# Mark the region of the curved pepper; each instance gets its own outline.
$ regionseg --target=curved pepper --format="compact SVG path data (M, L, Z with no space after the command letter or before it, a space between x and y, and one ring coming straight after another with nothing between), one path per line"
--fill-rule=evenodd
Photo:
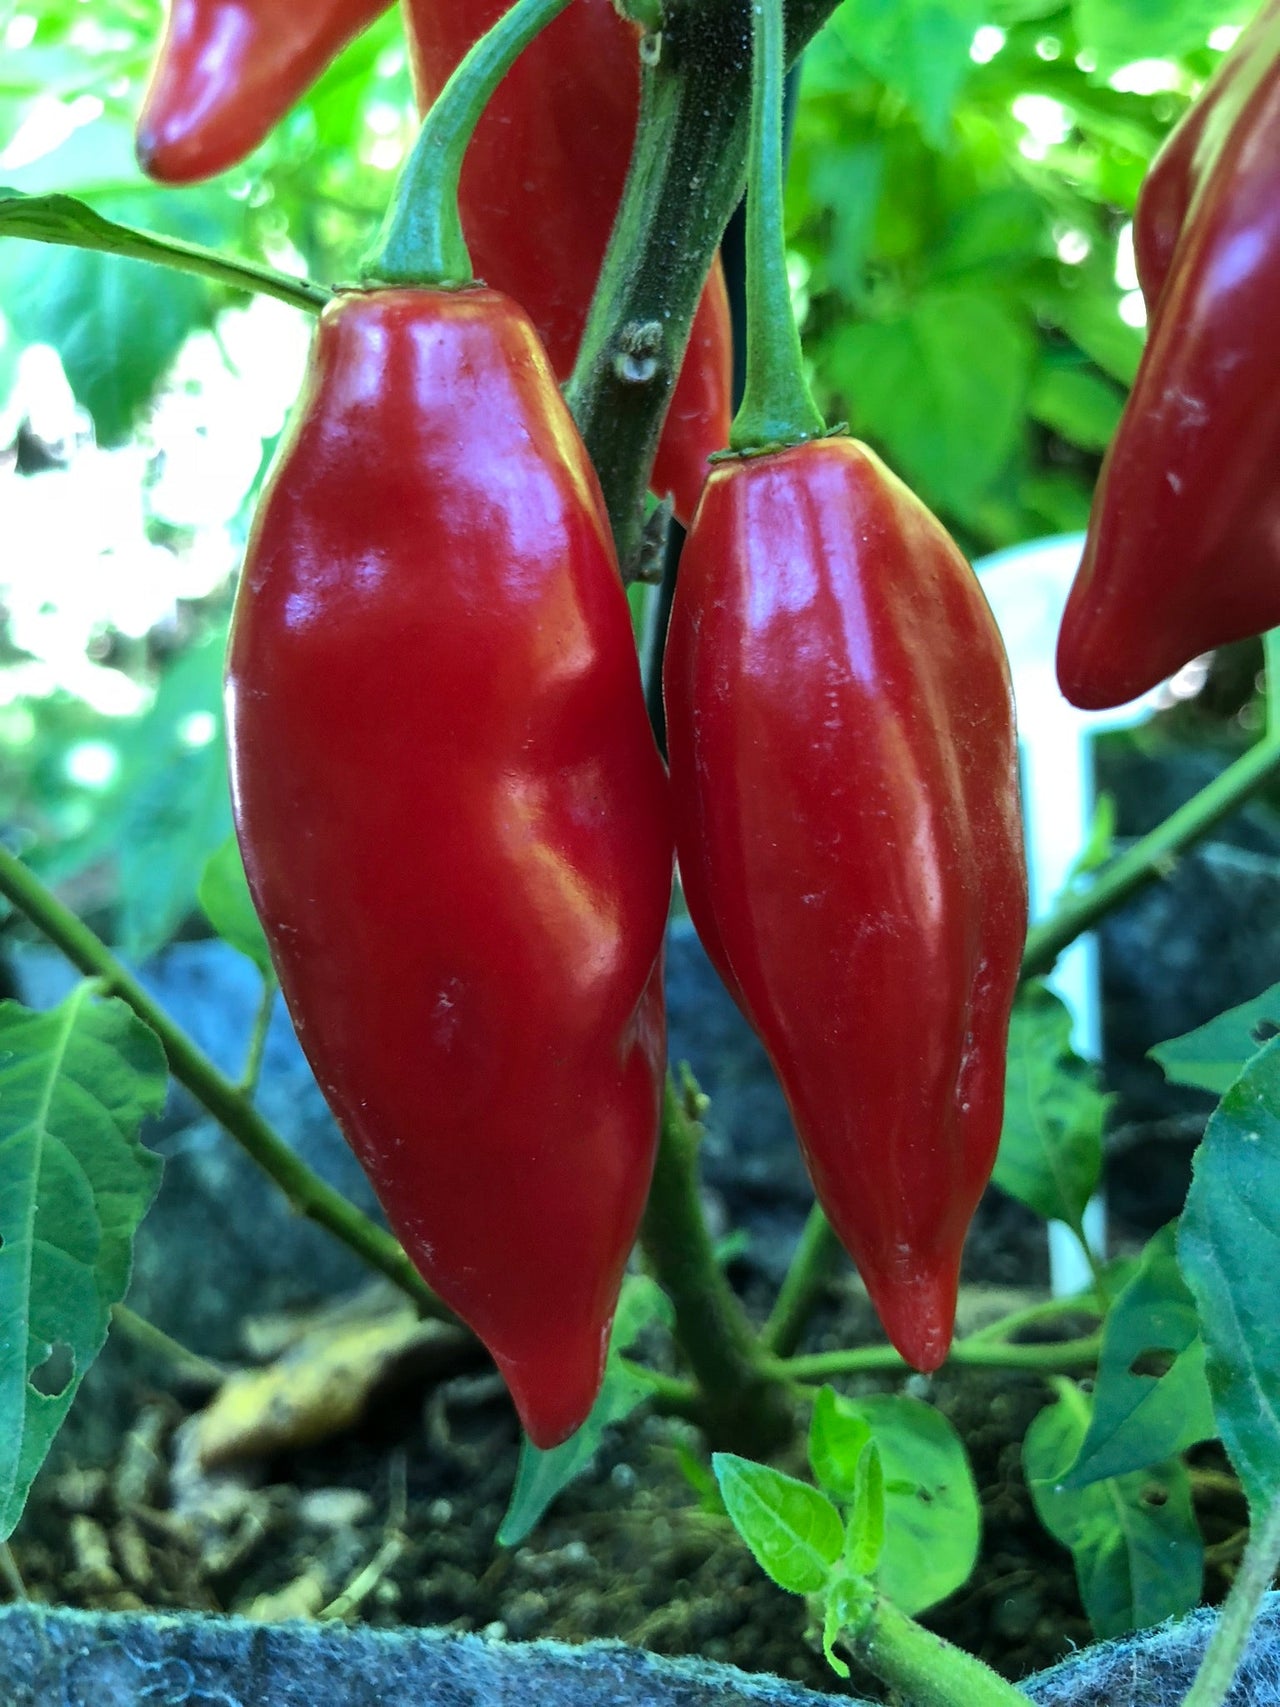
M993 1165L1002 1123L1006 1034L1025 933L1027 903L1011 692L1003 646L973 572L937 521L867 448L844 438L826 438L714 466L682 553L663 673L679 868L694 924L766 1046L787 1097L818 1199L861 1273L890 1340L916 1369L937 1368L950 1344L963 1237Z
M476 128L463 166L459 199L465 236L477 277L515 297L531 315L562 381L572 369L600 266L618 207L634 142L639 108L639 31L615 12L610 0L578 0L537 36L506 75ZM687 523L707 474L707 459L727 443L731 405L732 331L723 274L718 258L703 291L671 402L650 483L658 496L672 495L677 516ZM423 109L431 104L471 44L503 14L507 0L406 0L415 82Z
M300 1039L320 1085L416 1267L491 1349L534 1443L550 1448L581 1425L596 1394L621 1277L644 1205L655 1151L664 1051L660 955L670 890L672 847L667 781L646 718L629 617L597 481L530 321L498 292L398 289L342 295L323 313L304 393L255 520L234 613L227 681L233 798L246 871Z
M136 148L140 165L151 178L181 185L209 177L236 165L258 145L345 46L388 9L391 0L171 0L167 21L137 125Z
M1275 318L1280 292L1280 4L1271 3L1247 30L1157 157L1142 190L1134 223L1135 252L1150 318L1147 343L1132 392L1099 477L1085 551L1062 621L1056 662L1065 697L1085 709L1119 705L1146 691L1204 651L1280 624L1280 368L1276 360Z

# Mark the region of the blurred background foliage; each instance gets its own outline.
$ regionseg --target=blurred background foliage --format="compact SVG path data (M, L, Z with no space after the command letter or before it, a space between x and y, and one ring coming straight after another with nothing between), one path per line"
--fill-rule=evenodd
M806 55L789 179L792 275L817 389L829 418L847 420L936 508L972 554L1084 525L1095 474L1141 352L1142 315L1128 234L1132 208L1148 160L1253 8L1246 0L847 0ZM22 852L130 954L154 949L191 916L200 873L229 830L218 700L221 645L249 512L299 376L308 330L301 314L169 271L64 248L0 239L0 818ZM174 192L148 185L133 162L131 127L163 15L161 0L0 0L0 186L75 194L109 217L259 259L329 282L349 274L379 219L414 126L402 33L395 10L354 44L247 164L206 185Z

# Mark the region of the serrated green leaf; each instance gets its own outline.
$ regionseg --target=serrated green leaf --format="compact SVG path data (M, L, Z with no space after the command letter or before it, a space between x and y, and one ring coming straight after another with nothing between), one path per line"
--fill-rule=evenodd
M904 315L852 325L832 338L827 348L839 384L849 397L854 430L882 446L894 469L935 503L965 507L1000 473L1019 443L1032 350L1031 341L1020 318L990 293L960 289L923 293ZM983 362L975 367L972 351L982 349Z
M202 909L220 937L250 959L265 976L273 976L273 968L267 943L252 902L236 839L233 834L207 859L197 890L197 898Z
M536 1448L526 1437L522 1440L515 1481L506 1513L496 1536L500 1546L515 1547L531 1533L556 1497L592 1463L608 1427L624 1419L653 1393L644 1372L622 1362L622 1353L651 1321L672 1322L671 1302L649 1276L628 1275L624 1282L610 1337L610 1347L600 1392L586 1421L578 1431L560 1446L547 1451Z
M29 1489L86 1371L106 1339L112 1305L123 1298L130 1276L133 1234L158 1189L162 1162L137 1140L141 1121L163 1105L167 1076L161 1044L122 1001L96 999L93 985L85 982L51 1012L35 1013L14 1002L0 1003L0 1320L8 1325L0 1338L0 1540L13 1532Z
M1114 1301L1105 1321L1090 1421L1078 1456L1062 1480L1065 1487L1075 1489L1158 1463L1215 1434L1216 1428L1205 1366L1205 1352L1193 1299L1177 1266L1175 1250L1176 1224L1170 1224L1149 1241L1135 1274Z
M1070 1049L1071 1018L1067 1008L1041 983L1025 985L1014 1008L1009 1041L1004 1124L993 1180L1002 1189L1047 1219L1059 1219L1079 1229L1085 1208L1099 1181L1102 1155L1102 1130L1108 1101L1096 1088L1096 1071Z
M1178 1261L1197 1305L1218 1431L1255 1514L1268 1511L1280 1491L1280 1315L1276 1309L1276 1276L1280 1271L1280 1039L1272 1040L1250 1061L1211 1117L1193 1163L1193 1177L1178 1234Z
M1222 1096L1239 1076L1247 1061L1262 1047L1280 1033L1280 984L1275 984L1251 1000L1221 1014L1201 1027L1153 1047L1149 1052L1171 1083L1191 1086Z
M763 1569L777 1585L798 1595L822 1591L843 1548L844 1531L840 1516L830 1501L815 1488L768 1467L727 1453L715 1453L712 1462L729 1517Z
M980 1538L981 1518L976 1487L965 1449L952 1425L933 1407L905 1395L872 1395L854 1401L832 1394L835 1408L844 1416L869 1427L880 1460L884 1502L884 1544L876 1572L876 1583L900 1610L915 1615L944 1598L967 1580L976 1562ZM856 1496L856 1479L848 1494Z
M941 148L947 140L955 97L972 67L969 49L984 14L983 0L845 0L831 22L857 59L909 105L930 145Z
M1203 1572L1203 1547L1192 1508L1189 1477L1179 1459L1075 1490L1064 1487L1063 1474L1078 1454L1089 1425L1089 1403L1074 1383L1057 1381L1058 1402L1045 1408L1033 1421L1023 1445L1024 1470L1037 1512L1048 1531L1072 1552L1082 1600L1098 1637L1113 1638L1186 1612L1199 1601Z

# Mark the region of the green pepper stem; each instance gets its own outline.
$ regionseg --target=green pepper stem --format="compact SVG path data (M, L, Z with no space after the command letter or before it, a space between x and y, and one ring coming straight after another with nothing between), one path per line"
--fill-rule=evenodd
M780 1358L789 1356L798 1344L814 1308L825 1288L842 1248L820 1206L815 1205L809 1214L794 1256L771 1313L761 1332L761 1345L766 1352Z
M753 47L750 150L748 168L747 233L747 347L745 392L730 434L730 449L745 455L821 437L826 427L804 377L801 344L792 309L786 263L782 134L785 53L782 0L752 0Z
M751 1325L716 1259L697 1191L697 1153L700 1131L690 1086L678 1090L669 1073L665 1083L661 1137L650 1196L639 1239L650 1269L673 1303L676 1320L676 1337L698 1385L697 1415L701 1428L713 1445L730 1447L753 1456L766 1455L788 1438L794 1425L782 1371L767 1370Z
M1103 868L1085 892L1069 897L1044 924L1033 927L1027 938L1020 976L1022 980L1047 974L1066 947L1129 899L1137 890L1167 873L1177 856L1206 835L1209 830L1243 804L1280 769L1280 736L1267 735L1163 822Z
M1025 1707L1029 1697L980 1660L918 1624L878 1595L860 1629L846 1633L846 1642L866 1666L915 1707Z
M382 232L360 269L363 284L404 284L452 289L475 283L457 201L462 163L473 133L495 89L526 45L568 5L570 0L518 0L496 25L475 43L451 75L426 117L399 178Z
M1280 1561L1280 1500L1275 1500L1251 1534L1241 1565L1221 1610L1183 1707L1220 1707L1226 1699L1246 1649L1254 1620Z
M1043 1372L1089 1369L1096 1365L1101 1346L1100 1332L1064 1341L1010 1344L991 1339L961 1339L952 1345L947 1360L952 1366ZM820 1382L837 1376L885 1371L903 1371L908 1367L898 1352L888 1345L863 1347L791 1357L766 1359L765 1368L776 1378L795 1383Z

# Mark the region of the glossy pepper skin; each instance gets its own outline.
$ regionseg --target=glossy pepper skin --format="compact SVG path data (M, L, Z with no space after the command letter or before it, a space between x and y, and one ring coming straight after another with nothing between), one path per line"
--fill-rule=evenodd
M464 161L459 199L464 231L477 276L516 298L531 314L561 380L572 371L596 280L618 207L634 142L639 108L639 31L617 14L610 0L576 0L527 47L500 85L474 132ZM732 389L732 330L722 267L717 259L703 291L657 453L651 483L658 496L672 495L677 517L687 524L707 473L707 459L727 444ZM507 0L406 0L415 83L423 109L429 106L469 47L504 13Z
M345 46L388 9L391 0L171 0L166 25L137 124L136 149L141 168L157 181L183 185L207 178L238 164L258 145Z
M322 315L304 393L254 523L234 614L227 679L233 799L246 871L300 1039L328 1101L416 1267L492 1351L533 1442L550 1448L582 1423L598 1389L610 1320L651 1177L665 1058L660 958L671 880L672 840L667 780L646 719L629 617L596 478L530 321L498 292L394 290L341 295Z
M1056 661L1065 697L1083 708L1106 708L1131 700L1213 647L1263 631L1280 622L1280 354L1276 307L1280 297L1280 4L1270 4L1244 34L1155 160L1141 194L1134 224L1135 252L1150 317L1147 343L1131 395L1100 474L1083 558L1063 618Z
M665 658L664 685L679 870L695 927L768 1050L787 1098L818 1199L861 1273L890 1340L917 1370L936 1369L950 1345L963 1237L993 1165L1002 1122L1007 1027L1025 934L1027 904L1010 681L1000 638L972 571L939 523L866 447L841 437L715 465L682 555Z

